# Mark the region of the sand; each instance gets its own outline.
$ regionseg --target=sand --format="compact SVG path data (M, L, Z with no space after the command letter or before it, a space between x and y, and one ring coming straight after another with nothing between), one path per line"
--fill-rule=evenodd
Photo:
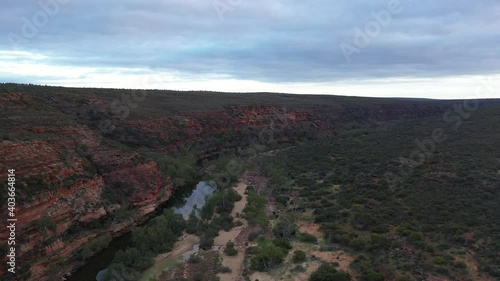
M307 233L319 239L322 238L323 238L324 234L320 231L320 227L319 225L312 222L303 221L299 221L298 223L299 231L303 233Z
M194 235L184 235L179 241L175 243L172 251L167 253L161 254L155 257L153 266L147 269L142 275L141 280L151 280L148 278L161 274L166 267L175 263L179 257L180 257L185 253L193 249L194 245L199 243L199 238Z
M246 220L242 219L234 219L239 220L243 222L243 225L232 228L229 232L223 230L219 231L219 235L214 239L214 245L219 246L224 246L227 242L231 240L233 241L239 234L241 230L247 226ZM239 183L235 189L242 197L241 201L236 202L234 207L231 213L231 216L236 217L236 214L239 213L241 214L246 205L247 201L247 196L245 193L247 185L243 183Z
M236 256L228 256L223 253L224 247L220 247L220 252L222 259L222 265L230 268L232 273L219 273L218 275L222 281L236 281L238 280L242 270L244 259L244 248L236 246L238 253ZM240 234L241 230L248 226L247 220L243 219L239 219L243 222L242 226L235 227L228 232L220 231L218 237L216 237L214 244L218 246L224 246L230 240L234 241L236 237ZM236 217L236 212L241 214L247 202L247 196L245 193L247 185L243 183L238 183L237 187L234 189L242 196L242 200L236 202L231 214L234 217Z
M250 276L250 280L254 281L254 280L258 279L260 281L276 281L273 277L266 273L262 272L255 272Z

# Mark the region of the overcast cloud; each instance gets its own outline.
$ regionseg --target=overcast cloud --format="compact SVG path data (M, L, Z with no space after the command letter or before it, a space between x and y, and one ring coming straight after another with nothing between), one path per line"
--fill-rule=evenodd
M323 0L278 0L274 1L254 0L109 0L105 1L47 0L35 1L1 0L0 19L0 82L24 82L74 86L148 87L244 91L261 90L352 95L395 96L419 96L449 98L464 98L478 80L489 77L497 82L500 72L500 2L493 0L401 0L399 4L386 0L327 1ZM392 18L387 22L378 21L379 31L370 29L369 43L362 46L356 43L356 28L364 29L380 11ZM144 77L155 75L155 84L144 85ZM407 87L415 87L416 83L422 86L420 94L409 91ZM346 57L345 46L350 46L355 52ZM390 12L389 5L397 5L398 13ZM44 10L42 6L55 6L54 10ZM249 87L238 89L238 83ZM446 81L455 81L446 87Z

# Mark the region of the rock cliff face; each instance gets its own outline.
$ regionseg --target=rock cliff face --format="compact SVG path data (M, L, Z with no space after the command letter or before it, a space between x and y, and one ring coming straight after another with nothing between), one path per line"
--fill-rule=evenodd
M169 198L175 189L168 177L160 172L157 163L144 158L134 150L139 148L161 153L167 153L181 149L196 149L202 158L233 148L254 144L287 143L324 136L334 136L340 126L345 123L355 121L382 121L421 117L444 112L450 105L431 103L349 103L301 107L296 105L289 108L283 104L267 105L226 105L216 110L204 111L182 111L151 116L138 113L127 118L117 118L105 113L106 109L100 111L88 110L88 107L107 103L101 98L80 96L68 103L63 96L41 98L34 94L11 93L0 95L2 110L0 132L3 136L0 143L0 183L5 187L8 169L16 169L17 210L17 251L21 280L56 280L77 265L82 248L91 238L96 239L105 235L117 236L129 230ZM2 227L0 233L0 239L5 240L8 234L5 227L6 213L1 211ZM129 204L132 215L129 219L119 219L118 215ZM105 196L123 195L127 202L114 202ZM103 133L99 126L104 121L112 128ZM1 262L0 277L6 273L5 262ZM107 188L115 192L110 194L103 191Z
M62 259L69 261L74 259L77 253L90 238L95 238L107 233L119 235L127 231L169 198L173 191L173 185L168 182L168 177L160 173L156 163L143 160L135 153L131 153L103 146L97 142L97 138L92 131L84 127L71 127L55 128L35 127L29 132L36 133L37 139L30 141L9 141L5 140L0 143L0 149L3 158L0 177L6 179L6 169L14 168L16 172L17 207L16 212L17 223L16 227L18 260L31 266L31 280L55 280L49 274L49 264L56 263ZM135 212L129 220L100 224L106 219L110 222L110 217L120 208L120 204L110 204L101 196L106 185L112 185L117 182L129 182L128 202ZM78 146L81 142L88 145L85 152L81 152ZM2 239L6 239L7 233L4 225L1 233ZM2 223L6 222L6 213L2 212Z

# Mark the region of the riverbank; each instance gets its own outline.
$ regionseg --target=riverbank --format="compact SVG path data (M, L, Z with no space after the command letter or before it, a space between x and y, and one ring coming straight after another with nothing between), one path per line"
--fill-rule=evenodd
M233 189L240 195L242 199L236 202L230 215L242 224L234 227L227 232L223 230L219 231L218 235L214 240L214 249L205 252L212 252L222 257L222 265L231 269L231 273L219 274L221 281L230 281L237 280L236 278L241 275L241 271L243 267L244 255L244 245L240 245L238 255L233 257L225 256L223 252L227 242L236 240L243 230L248 229L248 222L242 218L238 218L247 204L247 195L245 194L247 186L244 182L239 182ZM161 254L156 257L152 266L144 272L140 280L145 281L156 280L165 272L174 267L184 260L187 254L191 255L198 252L197 247L200 241L199 237L195 235L190 235L184 234L174 246L171 252Z
M189 252L194 250L195 245L199 244L200 239L195 235L183 235L181 239L177 242L175 244L171 252L161 254L157 256L154 260L154 264L148 269L144 272L140 280L143 281L155 280L166 270L176 265L181 257L185 254Z

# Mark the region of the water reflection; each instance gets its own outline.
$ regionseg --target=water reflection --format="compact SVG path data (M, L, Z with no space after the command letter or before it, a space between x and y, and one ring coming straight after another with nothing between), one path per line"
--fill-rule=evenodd
M203 181L198 183L195 189L191 195L187 198L183 206L174 209L174 213L180 214L185 218L189 216L194 208L199 209L205 205L206 196L215 193L214 182L207 182Z

